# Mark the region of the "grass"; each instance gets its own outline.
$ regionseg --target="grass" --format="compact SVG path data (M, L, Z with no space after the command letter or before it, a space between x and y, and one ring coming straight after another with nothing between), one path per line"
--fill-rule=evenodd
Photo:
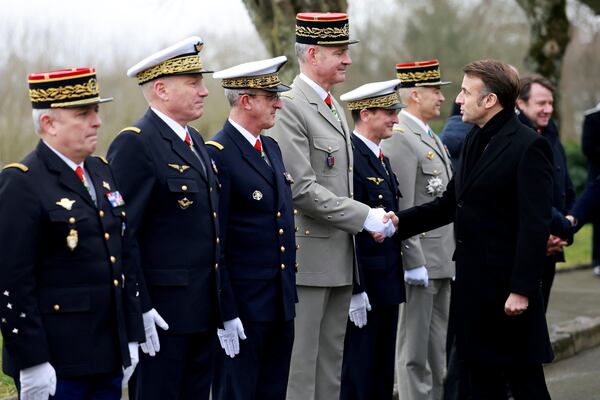
M13 395L16 395L16 389L13 382L12 378L0 373L0 399ZM2 336L0 333L0 348L2 344ZM0 351L0 362L1 364L2 355Z

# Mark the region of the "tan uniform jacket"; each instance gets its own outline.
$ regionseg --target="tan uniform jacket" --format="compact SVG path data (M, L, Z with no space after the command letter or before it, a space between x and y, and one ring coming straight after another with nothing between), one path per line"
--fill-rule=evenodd
M294 180L292 187L294 204L298 211L295 220L297 229L296 242L300 247L297 254L299 269L297 277L297 285L328 287L352 285L353 271L356 267L353 235L361 231L370 207L352 199L353 192L352 153L350 134L342 106L333 100L334 105L341 118L341 123L315 91L300 78L296 76L292 89L283 96L283 109L278 112L275 126L267 133L278 141L287 168Z
M389 157L392 168L398 177L400 190L403 196L399 201L399 211L431 201L437 196L441 196L442 192L428 193L428 186L433 189L435 182L434 178L440 178L444 191L452 176L452 168L449 156L442 142L434 133L432 138L414 121L404 114L399 113L399 123L395 126L393 137L382 141L382 148L385 155ZM455 247L453 224L449 224L410 238L403 242L403 264L405 269L411 269L419 266L426 265L430 279L449 278L455 275L455 268L452 258Z

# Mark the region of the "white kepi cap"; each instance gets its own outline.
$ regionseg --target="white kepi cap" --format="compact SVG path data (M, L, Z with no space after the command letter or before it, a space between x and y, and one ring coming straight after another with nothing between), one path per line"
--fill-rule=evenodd
M162 77L176 75L209 73L213 71L205 70L199 56L203 46L203 40L198 36L193 36L176 43L147 57L128 69L127 74L128 77L136 77L140 85L146 82Z
M213 76L216 79L222 79L222 86L227 89L258 89L273 92L284 92L291 89L289 86L282 84L277 73L287 61L287 56L280 56L274 58L244 63L219 71L215 72Z
M345 93L340 96L340 100L347 102L347 106L350 111L371 108L394 109L400 109L406 106L401 103L397 93L397 89L400 84L400 79L394 79L392 80L376 82L365 84L349 92Z

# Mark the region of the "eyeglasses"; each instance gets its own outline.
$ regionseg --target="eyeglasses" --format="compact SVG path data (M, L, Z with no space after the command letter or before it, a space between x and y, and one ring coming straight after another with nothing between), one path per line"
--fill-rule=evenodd
M258 97L256 96L268 98L266 99L270 101L274 102L280 100L280 94L278 93L263 94L242 92L244 93L240 93L240 95L246 95L252 97Z

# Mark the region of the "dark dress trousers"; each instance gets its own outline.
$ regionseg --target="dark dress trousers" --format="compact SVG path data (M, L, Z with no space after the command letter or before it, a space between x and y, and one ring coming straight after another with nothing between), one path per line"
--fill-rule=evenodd
M297 300L295 280L296 246L295 242L294 213L291 189L292 177L287 173L278 144L271 137L261 136L262 146L270 165L261 156L248 141L228 120L221 131L209 142L207 148L217 167L221 189L219 206L220 214L219 218L222 250L219 263L221 286L219 296L223 321L239 317L244 326L247 339L240 342L240 353L231 359L219 346L213 389L214 399L225 400L243 399L252 400L285 399L294 333L295 304Z
M487 371L499 380L510 379L510 375L498 374L497 370L510 370L512 366L518 366L520 371L531 371L531 379L509 382L519 390L530 383L537 391L536 396L515 398L545 399L547 395L545 384L539 377L542 363L550 362L553 358L544 311L541 282L552 211L552 152L549 142L519 122L512 110L503 110L491 119L487 125L498 125L487 147L479 147L483 153L477 160L475 141L482 130L475 128L467 136L459 168L443 196L431 202L399 213L399 239L454 221L456 237L456 279L452 294L450 320L456 332L456 347L459 358L469 367L471 379L477 379L475 372ZM527 296L529 300L528 309L521 315L509 317L504 313L504 305L511 292ZM477 381L473 389L481 387Z
M96 193L97 206L73 170L41 140L36 149L14 168L8 166L0 175L0 305L1 328L3 339L3 370L18 382L20 370L48 361L56 370L59 388L63 379L84 379L100 375L120 376L122 366L131 365L127 342L143 341L144 335L135 271L129 254L128 223L124 205L108 201L119 191L108 165L101 158L87 157L84 164Z
M360 283L354 283L353 294L364 292L368 295L372 310L367 313L367 325L360 329L348 320L344 346L344 353L342 369L341 400L365 400L372 399L391 400L393 394L395 349L399 304L405 301L405 291L401 256L399 244L392 238L387 238L381 243L376 243L368 232L364 231L356 234L356 249L360 278ZM398 200L400 196L396 175L392 171L388 158L384 157L385 168L382 163L360 138L353 134L352 141L354 152L354 199L375 208L380 207L388 211L398 212Z
M129 390L131 398L144 399L208 399L212 370L218 313L217 297L218 283L216 273L219 249L218 240L218 182L200 133L188 126L197 156L175 132L150 109L146 114L132 127L126 128L115 138L108 151L108 158L128 204L129 222L140 267L142 307L144 312L154 307L169 325L168 332L157 328L161 342L161 349L154 358L143 354Z

